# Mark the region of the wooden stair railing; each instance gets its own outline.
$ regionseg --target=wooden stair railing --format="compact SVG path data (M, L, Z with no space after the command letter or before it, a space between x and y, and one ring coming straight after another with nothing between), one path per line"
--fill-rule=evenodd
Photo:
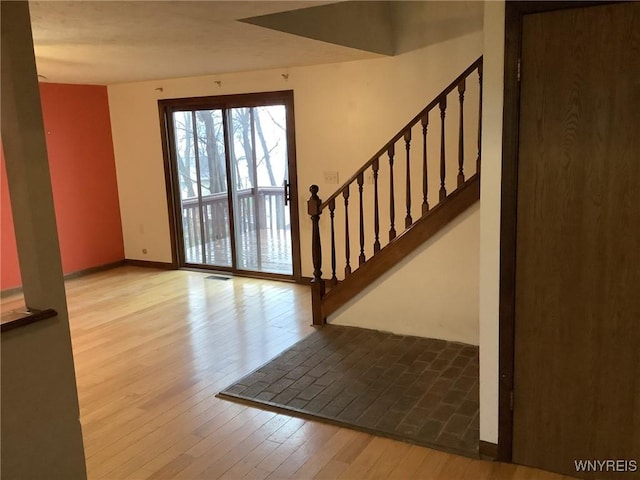
M313 325L326 324L326 318L382 274L387 271L479 199L482 102L482 56L452 82L341 186L323 202L318 195L320 189L316 184L310 187L311 196L308 202L308 210L312 223L312 254L314 270L311 282ZM464 138L470 124L465 119L465 98L469 79L474 72L478 74L477 95L477 138L472 138L475 157L475 173L469 176L465 172L465 151L470 149ZM457 121L458 139L453 145L457 148L455 186L447 185L447 167L453 168L446 137L447 113L447 97L457 89L458 105ZM429 174L430 163L428 138L429 115L434 109L439 116L440 147L436 164L439 168L438 189L436 202L429 202L431 181ZM412 183L416 169L412 167L412 136L416 138L422 137L420 152L421 208L417 220L412 210ZM323 277L321 215L325 209L329 209L329 233L331 249L330 261L331 275L327 282ZM337 251L340 245L335 241L339 225L336 221L336 211L341 202L344 225L344 273L341 281L338 277ZM373 187L368 199L373 208L370 221L373 225L371 253L367 259L365 209L365 180ZM380 239L381 205L380 197L388 193L388 219L389 223L388 242L383 246ZM404 230L398 233L396 229L396 190L404 190L405 204L402 209L404 216ZM358 230L357 267L352 267L351 229ZM349 223L349 208L352 191L357 203L357 223ZM388 191L380 181L381 166L385 156L388 160ZM396 163L396 146L400 142L404 148L406 161ZM404 168L404 184L397 184L394 175L394 168Z

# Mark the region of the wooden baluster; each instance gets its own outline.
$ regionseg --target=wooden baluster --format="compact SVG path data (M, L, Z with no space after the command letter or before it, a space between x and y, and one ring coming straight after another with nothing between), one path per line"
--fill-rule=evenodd
M348 209L349 201L349 185L347 185L343 191L344 204L345 208L345 254L346 258L345 273L345 278L351 274L350 257L350 244L349 221Z
M363 195L364 173L360 173L357 178L357 181L359 193L359 217L360 239L360 245L359 266L366 262L366 258L364 252L364 244L365 240L364 229L364 223L363 200Z
M335 236L335 228L334 224L335 210L335 199L330 200L328 207L329 207L331 226L331 260L332 276L330 281L330 285L334 287L337 283L336 270L336 259Z
M412 223L411 210L411 200L410 165L410 152L411 132L410 128L405 132L404 137L406 152L406 207L405 228L410 227Z
M394 156L395 149L394 145L391 145L388 150L389 161L390 167L390 220L389 241L392 241L396 236L396 232L394 223L395 221L395 210L394 187L394 176L393 172Z
M441 118L441 144L440 167L440 175L441 185L439 193L439 200L441 201L445 199L447 194L445 186L446 169L445 146L445 118L447 102L446 96L443 96L439 103L440 112Z
M463 78L458 85L459 101L460 110L459 117L459 133L458 156L458 163L459 169L457 177L457 187L459 188L465 183L464 168L464 110L463 106L464 102L464 96L466 88L466 80Z
M380 251L379 230L379 209L378 186L378 182L379 160L377 157L372 164L374 185L374 232L375 236L374 245L374 254Z
M428 195L428 178L427 155L427 139L428 117L428 111L421 120L423 140L423 192L422 215L426 214L429 210Z
M479 175L481 168L481 146L482 124L482 106L483 86L482 82L483 78L483 65L481 62L478 67L479 85L479 105L478 128L477 151L476 170Z
M311 282L312 298L312 316L314 325L322 325L326 323L326 319L322 312L322 299L325 293L325 284L322 278L322 273L321 269L322 263L322 256L319 223L321 212L321 206L322 202L318 196L319 187L315 184L310 187L311 196L308 202L308 213L311 217L312 225L312 256L314 268L313 277Z

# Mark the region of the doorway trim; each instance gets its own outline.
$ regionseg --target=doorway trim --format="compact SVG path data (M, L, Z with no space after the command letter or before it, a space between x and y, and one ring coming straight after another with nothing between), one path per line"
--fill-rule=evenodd
M292 275L264 272L256 272L224 267L202 267L202 270L222 272L240 276L282 280L291 280L302 284L300 242L299 211L297 179L297 166L295 136L294 90L279 91L168 99L158 100L158 105L165 176L165 183L171 244L172 265L174 269L185 268L193 270L194 266L185 264L183 246L180 240L181 230L181 205L178 196L178 177L174 168L171 156L173 136L170 112L173 107L181 107L209 109L213 106L221 109L266 106L277 104L284 104L286 108L289 180L292 259Z
M548 12L558 10L606 5L621 2L615 1L512 1L506 1L505 12L504 86L501 188L500 250L499 285L499 337L498 430L497 461L512 462L513 444L513 403L515 346L515 298L518 168L520 101L519 63L521 55L523 17L528 14Z

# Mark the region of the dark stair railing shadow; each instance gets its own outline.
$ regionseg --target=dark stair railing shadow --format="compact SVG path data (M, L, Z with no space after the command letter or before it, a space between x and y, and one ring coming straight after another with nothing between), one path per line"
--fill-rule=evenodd
M312 221L312 254L314 270L311 282L313 325L326 324L326 318L435 234L480 198L480 168L482 97L482 56L452 82L338 189L323 202L318 196L319 190L317 184L310 187L311 197L308 202L308 211ZM475 162L475 173L466 178L464 168L465 139L464 134L464 98L468 79L476 71L478 76L479 86L478 102L477 151ZM445 121L448 95L454 91L458 92L459 115L456 188L447 193L446 184L447 151ZM439 165L440 185L437 204L430 205L428 199L428 134L429 113L437 108L440 116L440 160ZM411 208L411 194L412 180L410 152L412 131L418 124L422 134L422 167L418 177L422 188L422 203L419 219L413 220ZM395 223L396 206L394 172L394 159L397 142L402 142L406 152L406 176L404 188L406 196L406 215L404 221L404 231L398 234ZM388 203L389 207L389 242L382 247L380 240L380 196L379 179L381 158L387 156L389 164ZM363 199L365 176L373 182L373 254L367 259L365 253L365 229ZM359 205L358 217L359 245L358 266L354 269L351 264L351 248L349 210L349 198L352 185L357 186ZM343 200L344 232L344 277L339 281L337 274L335 211L341 196ZM328 280L322 279L322 237L320 227L320 217L325 210L329 210L330 232L330 254L331 276Z

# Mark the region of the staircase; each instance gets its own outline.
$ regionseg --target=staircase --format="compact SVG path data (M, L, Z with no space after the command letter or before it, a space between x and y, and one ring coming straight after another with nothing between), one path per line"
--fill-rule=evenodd
M482 56L452 82L341 186L324 201L320 200L318 185L310 186L311 197L308 202L308 211L312 221L312 254L314 270L311 284L313 325L324 325L328 317L435 234L479 199L482 101ZM349 210L352 191L357 196L356 215ZM389 224L387 239L381 237L380 226ZM474 158L471 167L465 164L465 157L471 152ZM396 224L396 216L403 216L404 229ZM401 162L396 162L396 151L405 151ZM357 251L352 253L352 238L357 238ZM321 225L321 215L327 211L329 219ZM465 95L474 94L472 102L465 103ZM458 104L447 113L448 100L453 97L449 104ZM331 273L328 279L323 278L323 268ZM331 252L323 260L323 246ZM415 204L421 204L417 212L411 209ZM448 170L455 170L455 176L447 175ZM457 135L446 134L453 128Z

